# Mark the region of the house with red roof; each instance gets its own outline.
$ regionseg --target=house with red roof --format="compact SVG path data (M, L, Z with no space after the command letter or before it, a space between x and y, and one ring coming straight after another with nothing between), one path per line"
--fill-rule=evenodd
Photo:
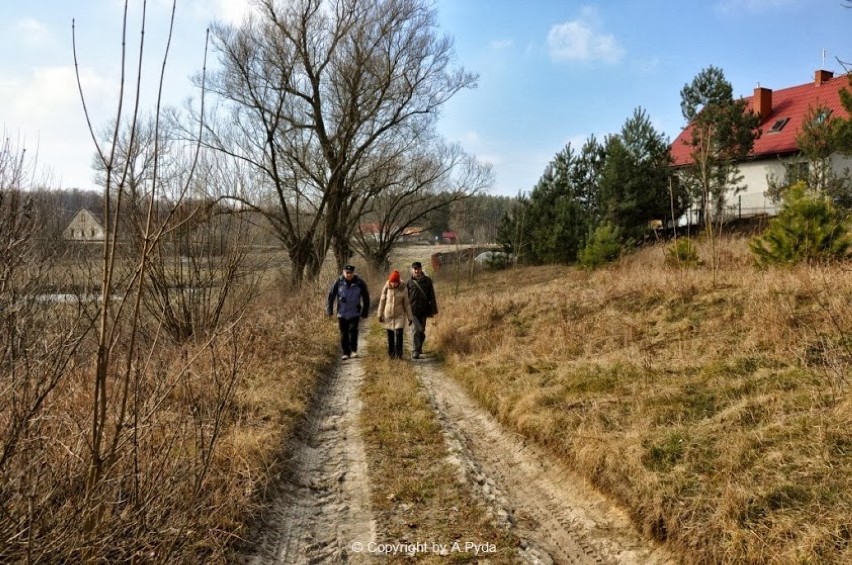
M834 76L831 71L817 70L812 82L777 90L757 86L752 97L746 98L747 108L760 116L760 135L747 159L738 164L746 190L728 199L728 215L751 216L761 214L774 215L779 207L764 195L769 185L769 180L774 178L781 182L807 177L808 162L797 146L796 139L809 112L823 107L833 116L847 119L849 115L841 104L839 92L845 87L851 89L848 75ZM671 151L675 168L692 164L691 149L685 142L691 135L689 126L678 135L672 144ZM846 168L852 168L852 157L835 154L831 159L833 169L839 174Z

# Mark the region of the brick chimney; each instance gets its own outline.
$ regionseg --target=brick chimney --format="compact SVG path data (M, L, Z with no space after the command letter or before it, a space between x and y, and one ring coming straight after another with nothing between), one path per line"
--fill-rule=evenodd
M816 70L815 73L815 81L814 79L815 86L820 86L823 82L827 82L829 80L833 78L833 72L825 70Z
M767 119L772 112L772 89L757 86L754 90L753 105L754 112L758 114L761 122Z

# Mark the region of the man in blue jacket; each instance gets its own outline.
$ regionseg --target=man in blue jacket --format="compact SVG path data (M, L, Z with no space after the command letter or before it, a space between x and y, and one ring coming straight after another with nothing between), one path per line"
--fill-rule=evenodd
M358 336L359 322L361 318L367 319L370 303L369 293L366 283L354 273L355 267L351 265L346 265L341 276L335 281L330 290L327 297L326 314L332 317L335 301L336 301L342 352L341 360L346 360L352 357L357 357Z

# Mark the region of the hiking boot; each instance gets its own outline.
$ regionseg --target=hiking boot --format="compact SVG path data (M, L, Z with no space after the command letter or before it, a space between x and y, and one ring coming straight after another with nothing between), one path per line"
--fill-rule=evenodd
M418 359L421 357L421 353L419 352L415 352L412 354L412 358L414 359Z

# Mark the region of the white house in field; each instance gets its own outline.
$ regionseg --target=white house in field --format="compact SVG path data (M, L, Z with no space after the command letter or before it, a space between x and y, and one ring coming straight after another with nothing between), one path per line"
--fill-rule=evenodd
M739 164L740 173L743 177L742 184L746 186L743 192L728 197L726 215L744 217L764 214L775 215L780 207L765 196L771 178L785 184L808 176L808 162L797 146L796 139L809 112L823 107L830 115L846 119L850 116L842 106L839 93L844 87L852 91L848 74L835 77L831 71L817 70L812 82L777 90L761 87L755 88L753 96L746 98L748 108L760 116L760 128L762 132L747 159ZM671 150L675 168L691 165L690 147L683 142L690 139L691 129L688 125L672 143ZM852 169L852 157L835 154L831 158L832 167L837 174L848 168Z
M104 228L98 219L87 208L82 208L73 218L65 229L62 234L64 239L72 241L89 242L104 241Z

